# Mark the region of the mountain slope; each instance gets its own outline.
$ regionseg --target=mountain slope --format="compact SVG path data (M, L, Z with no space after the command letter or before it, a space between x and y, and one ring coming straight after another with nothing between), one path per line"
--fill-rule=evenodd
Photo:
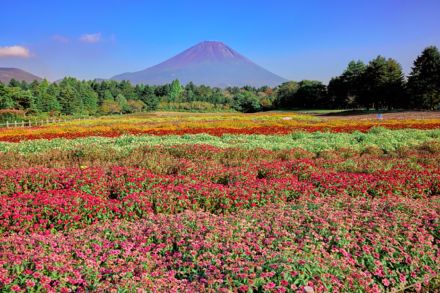
M9 83L11 79L14 79L18 81L25 81L29 83L35 80L39 81L43 79L39 77L23 70L16 68L0 68L0 81L3 83Z
M127 80L136 84L141 83L155 85L169 83L173 80L177 79L184 84L191 82L200 85L201 84L220 87L249 85L258 87L263 85L274 86L278 85L286 81L286 80L257 65L248 59L221 42L205 41L194 46L171 58L159 64L141 71L117 75L111 78L117 80Z

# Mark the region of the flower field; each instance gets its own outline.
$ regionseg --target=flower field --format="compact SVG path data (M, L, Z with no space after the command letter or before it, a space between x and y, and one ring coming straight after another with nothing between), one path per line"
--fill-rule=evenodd
M228 113L224 114L166 113L158 113L138 115L131 115L123 118L119 116L107 117L61 123L54 125L4 129L0 133L0 141L9 142L17 142L25 140L64 138L70 139L93 136L110 137L117 137L128 134L137 135L156 135L160 136L194 134L207 134L215 136L221 136L227 134L242 135L252 135L256 134L267 135L283 135L298 131L309 132L323 131L328 132L352 132L357 131L366 132L372 128L377 127L392 129L440 129L440 115L429 116L425 119L415 119L411 116L407 119L398 119L394 116L390 119L383 120L371 119L325 119L310 115L286 112L272 113L242 114Z
M149 117L109 118L105 120L72 122L56 126L0 130L0 291L69 292L105 291L124 292L302 292L306 286L317 292L380 292L396 290L433 291L439 290L440 249L440 119L382 121L333 119L327 120L314 116L286 113L247 115L239 114L172 115L168 113Z

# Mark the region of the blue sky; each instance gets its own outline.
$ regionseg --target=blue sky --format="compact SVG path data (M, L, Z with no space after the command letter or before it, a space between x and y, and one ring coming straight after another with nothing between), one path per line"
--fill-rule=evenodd
M203 40L215 40L222 41L258 64L290 80L314 79L326 82L333 76L339 75L351 59L359 59L367 62L379 54L397 59L408 74L415 57L428 45L440 46L440 0L377 0L289 1L283 0L255 1L189 1L95 0L57 1L41 0L37 1L7 0L1 4L2 14L0 18L0 67L19 67L52 80L68 75L83 79L106 78L123 72L140 70L156 64Z

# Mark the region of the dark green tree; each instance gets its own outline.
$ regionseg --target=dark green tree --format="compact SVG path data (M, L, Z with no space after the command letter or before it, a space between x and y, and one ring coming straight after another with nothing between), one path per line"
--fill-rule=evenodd
M140 95L140 99L145 105L147 110L150 111L154 111L158 108L160 100L160 98L155 94L155 90L153 87L145 86Z
M304 80L299 83L299 87L294 96L293 105L298 108L325 108L329 107L327 97L327 93L326 86L318 81Z
M331 108L345 108L357 106L356 105L364 89L364 84L363 79L366 68L366 65L360 60L356 61L352 60L347 66L343 73L339 76L331 79L328 85L329 104Z
M411 105L416 108L435 109L440 108L440 53L437 47L431 46L424 49L422 53L414 62L413 68L408 80L408 87Z
M129 108L127 100L123 94L118 94L115 99L115 100L118 104L121 109L121 112L124 113L128 113L130 111Z
M62 113L70 115L79 113L83 108L82 99L81 101L80 95L77 90L74 78L67 77L63 79L59 84L59 102L62 108Z
M38 82L34 82L31 84L30 89L35 98L35 104L38 112L57 112L61 110L61 107L57 99L57 95L51 90L51 84L46 80L44 80L39 83Z
M12 78L9 82L8 86L10 87L14 87L21 88L22 84L18 81L16 79Z
M402 69L398 62L391 58L387 59L381 56L379 56L371 61L370 61L363 75L362 80L364 87L359 98L359 103L366 108L374 108L377 110L385 107L389 108L398 107L398 101L404 98L404 79Z
M276 91L276 101L275 103L277 107L282 108L293 108L295 103L294 101L294 97L299 87L298 83L294 81L290 81L284 83L280 85Z
M37 110L35 106L35 98L30 90L24 90L19 87L9 87L7 94L8 97L7 100L12 100L14 104L13 108L16 108L28 111L29 113L33 113L37 112Z
M47 92L48 98L46 101L46 110L52 114L56 113L61 112L62 108L58 98L59 98L59 86L55 83L51 83L48 88Z
M170 102L175 102L179 101L182 93L183 89L179 81L180 80L173 80L170 86L169 95L168 93L168 98Z
M330 80L327 88L328 92L330 107L336 109L343 108L347 108L354 103L352 103L349 98L348 89L347 85L344 80L341 76L337 76L339 77L335 77Z
M346 95L345 99L347 104L355 104L362 92L364 88L363 78L366 68L365 63L359 60L357 61L351 61L341 76L341 78L345 87Z
M114 100L114 97L110 90L106 89L104 92L104 100Z
M249 113L261 111L262 107L260 103L259 99L256 95L251 92L247 91L243 91L233 97L232 106L235 110L246 113Z
M120 82L118 86L119 90L119 94L123 95L127 100L138 100L139 98L140 97L136 94L135 87L133 87L129 81L124 80Z
M9 93L10 88L0 83L0 109L10 109L14 108L15 104L10 94Z

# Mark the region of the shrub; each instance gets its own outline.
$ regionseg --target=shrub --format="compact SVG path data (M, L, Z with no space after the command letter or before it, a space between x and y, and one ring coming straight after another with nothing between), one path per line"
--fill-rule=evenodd
M24 119L25 117L25 112L24 110L10 109L1 109L0 112L0 122L4 122L9 121L9 122L14 121L20 121Z

